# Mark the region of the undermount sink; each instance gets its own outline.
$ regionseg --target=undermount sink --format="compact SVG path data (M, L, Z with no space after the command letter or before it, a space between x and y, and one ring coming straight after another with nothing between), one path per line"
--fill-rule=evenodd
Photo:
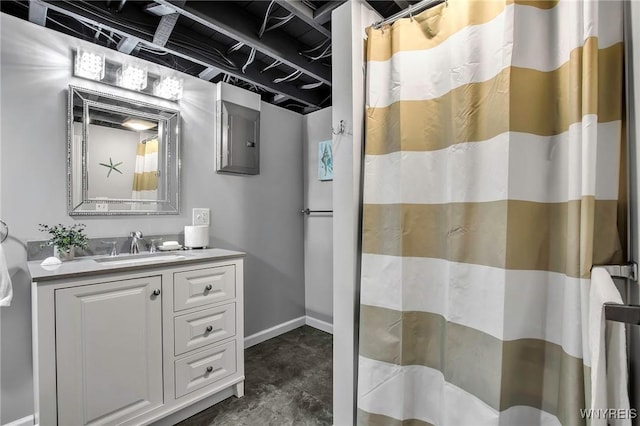
M134 264L146 262L168 261L185 259L190 256L185 254L165 253L147 253L143 254L125 255L92 259L96 262L107 265L115 265Z

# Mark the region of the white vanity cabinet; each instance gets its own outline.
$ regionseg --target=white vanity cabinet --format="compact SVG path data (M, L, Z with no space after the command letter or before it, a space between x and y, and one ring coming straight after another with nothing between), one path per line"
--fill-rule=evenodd
M55 291L56 366L57 379L58 423L62 425L83 425L99 423L115 423L163 405L162 359L161 277L154 276L59 289Z
M177 421L232 395L242 397L244 392L243 299L243 253L211 249L201 251L184 261L149 263L124 267L106 267L90 259L68 262L52 273L45 272L36 262L28 262L32 278L32 297L35 401L36 423L42 425L140 425L159 421L168 416Z

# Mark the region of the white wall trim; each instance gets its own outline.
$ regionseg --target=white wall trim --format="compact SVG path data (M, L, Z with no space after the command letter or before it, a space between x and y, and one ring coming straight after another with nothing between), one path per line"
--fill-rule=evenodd
M3 425L4 426L33 426L35 420L34 415L28 415L28 416L18 419L10 423Z
M302 316L280 324L259 332L253 334L244 338L244 347L245 349L298 328L304 325L308 325L319 330L332 334L333 334L333 325L327 322L308 316ZM17 425L9 425L12 426L19 426Z
M306 324L306 316L302 316L286 322L285 322L265 330L253 334L244 338L244 343L245 349L295 329Z
M333 324L324 321L308 316L306 316L306 325L307 325L330 334L333 334Z

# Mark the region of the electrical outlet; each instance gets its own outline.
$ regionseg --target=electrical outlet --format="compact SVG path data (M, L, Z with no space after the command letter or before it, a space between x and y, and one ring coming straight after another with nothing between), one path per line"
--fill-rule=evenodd
M96 211L104 212L108 211L108 203L96 203Z
M192 217L193 215L192 221L193 225L210 225L210 208L193 208L192 213Z

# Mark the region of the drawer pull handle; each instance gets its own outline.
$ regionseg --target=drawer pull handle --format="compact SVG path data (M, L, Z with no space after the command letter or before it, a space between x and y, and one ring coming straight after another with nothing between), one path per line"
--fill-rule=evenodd
M208 366L206 369L207 373L211 373L213 371L213 367L212 366Z
M205 288L206 291L211 291L213 287L212 288L212 284L207 284Z
M208 325L206 328L206 332L210 333L213 330L213 326L212 325Z
M153 295L157 296L161 294L161 290L160 289L156 289L152 291Z

